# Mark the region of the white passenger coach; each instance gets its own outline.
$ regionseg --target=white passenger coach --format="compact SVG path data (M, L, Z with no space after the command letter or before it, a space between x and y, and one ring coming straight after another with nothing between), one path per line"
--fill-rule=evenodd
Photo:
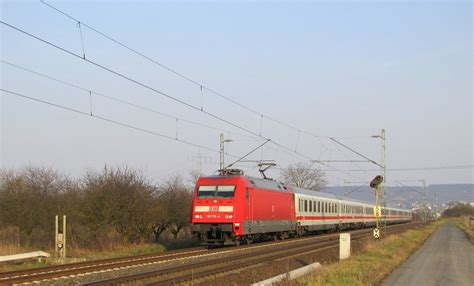
M349 198L341 197L332 194L293 187L295 195L295 205L297 224L305 231L312 231L334 229L341 229L374 226L376 222L376 218L374 214L374 204L360 201ZM412 217L411 211L402 209L392 208L382 209L382 219L391 224L406 222L410 221Z

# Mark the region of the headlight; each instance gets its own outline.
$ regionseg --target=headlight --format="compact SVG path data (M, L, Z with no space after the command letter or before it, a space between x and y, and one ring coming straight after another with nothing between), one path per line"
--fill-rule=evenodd
M200 219L202 218L202 215L195 215L195 218Z

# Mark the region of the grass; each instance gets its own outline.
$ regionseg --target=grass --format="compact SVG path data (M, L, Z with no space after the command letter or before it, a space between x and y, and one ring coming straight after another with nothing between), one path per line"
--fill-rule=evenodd
M368 243L365 249L361 254L339 262L326 266L315 272L298 280L296 284L311 285L345 285L349 286L358 285L378 285L394 270L422 245L423 243L443 221L437 221L421 228L408 231L398 235L390 235L385 239Z
M459 218L458 217L458 222L455 224L464 231L469 238L470 242L474 244L474 220L470 220L470 217L468 216L463 216Z

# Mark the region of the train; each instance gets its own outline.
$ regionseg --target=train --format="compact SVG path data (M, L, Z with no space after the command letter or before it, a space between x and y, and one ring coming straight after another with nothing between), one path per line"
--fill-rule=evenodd
M239 173L235 174L206 176L198 179L195 187L192 207L191 218L193 236L199 239L205 245L238 245L242 243L249 244L255 241L270 239L283 239L318 232L361 228L375 226L374 204L323 192L309 190L290 186L273 180L248 176ZM381 210L384 220L389 224L408 222L412 220L412 214L410 210L386 207Z

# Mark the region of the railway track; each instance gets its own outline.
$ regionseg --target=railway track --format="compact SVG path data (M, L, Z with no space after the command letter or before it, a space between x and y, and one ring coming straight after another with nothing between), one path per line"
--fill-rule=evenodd
M265 262L289 258L294 256L303 255L324 251L339 247L339 234L333 234L313 239L296 242L290 247L268 247L249 252L237 253L210 261L199 261L188 263L184 265L173 266L155 270L113 278L100 280L82 284L91 286L114 285L140 281L140 284L153 285L176 285L184 282L203 278L214 275L237 270L241 268L254 267ZM355 241L367 238L372 236L372 230L363 229L352 232L351 240ZM417 226L413 224L404 224L387 227L387 233L395 233Z
M4 272L0 273L0 285L7 285L46 280L52 278L62 277L86 273L90 273L123 268L136 267L143 265L148 264L193 256L208 252L206 248L200 247L190 249L175 251L170 251L162 253L152 254L147 254L127 257L113 258L98 260L74 263L44 267L33 269L28 269L16 271Z
M0 285L44 282L57 279L118 270L174 261L186 260L186 263L175 266L167 266L158 270L145 272L87 283L84 285L104 285L117 284L157 277L162 277L161 282L154 281L160 285L170 285L174 283L227 271L227 269L241 268L250 261L254 264L277 258L269 255L273 253L285 256L312 251L321 251L327 247L334 247L338 245L338 235L337 233L273 242L267 242L237 247L229 247L211 250L201 247L183 250L160 253L92 261L51 266L41 268L7 272L0 273ZM354 241L370 235L372 230L363 229L351 231ZM401 225L387 226L387 232L392 232L415 225L411 223ZM216 256L214 259L201 261L188 261L193 259ZM210 270L206 265L213 265ZM227 255L224 257L216 257L220 255Z

